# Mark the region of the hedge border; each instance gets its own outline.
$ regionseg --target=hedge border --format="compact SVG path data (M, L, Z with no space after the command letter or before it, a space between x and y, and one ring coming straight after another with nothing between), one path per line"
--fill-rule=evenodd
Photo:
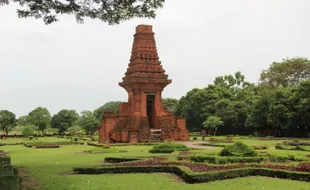
M129 167L108 167L94 168L96 167L80 168L82 167L73 168L74 173L79 174L111 174L134 173L157 173L162 172L175 174L182 178L186 183L200 183L213 181L220 180L231 179L235 178L251 176L255 176L276 177L282 179L288 179L301 181L305 181L310 182L310 173L300 172L294 172L290 171L269 169L257 168L252 168L236 169L220 171L213 172L195 173L189 171L179 166L143 166L135 167L131 166Z
M206 162L212 164L222 164L239 163L259 163L264 161L266 159L263 157L232 157L214 156L189 156L189 159L194 162Z

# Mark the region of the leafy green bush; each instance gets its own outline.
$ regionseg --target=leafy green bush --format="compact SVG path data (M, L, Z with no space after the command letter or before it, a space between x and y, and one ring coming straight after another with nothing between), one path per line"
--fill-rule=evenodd
M141 160L138 158L129 158L123 157L119 158L115 157L106 157L105 160L105 162L110 163L118 163L127 162Z
M28 138L29 140L33 140L35 138L33 136L29 136Z
M186 151L191 150L188 147L182 144L172 143L173 142L169 142L167 143L163 143L155 146L148 152L153 153L171 153L175 151Z
M243 142L236 142L235 144L224 147L224 149L220 152L220 156L230 156L243 157L247 157L258 156L258 154L254 149L254 148L242 143Z
M210 156L190 156L190 160L194 162L205 162L213 164L222 164L239 163L259 163L263 161L265 159L262 157L228 157Z
M27 126L23 126L21 129L21 132L23 136L27 137L35 135L34 134L34 126L30 125L25 125Z

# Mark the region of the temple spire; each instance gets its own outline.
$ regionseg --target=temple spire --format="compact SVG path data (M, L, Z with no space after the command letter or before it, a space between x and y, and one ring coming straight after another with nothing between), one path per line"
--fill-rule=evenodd
M154 83L158 84L159 83L165 86L171 83L171 80L168 79L168 75L165 74L165 71L162 66L158 56L154 34L153 30L151 25L138 25L136 28L136 32L134 36L134 43L133 41L131 56L129 66L126 72L122 82L118 84L126 89L127 84L142 83Z

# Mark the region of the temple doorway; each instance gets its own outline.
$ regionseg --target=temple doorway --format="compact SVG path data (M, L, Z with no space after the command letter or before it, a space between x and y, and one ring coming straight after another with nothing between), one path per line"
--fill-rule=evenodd
M155 128L155 95L147 95L147 115L150 128Z

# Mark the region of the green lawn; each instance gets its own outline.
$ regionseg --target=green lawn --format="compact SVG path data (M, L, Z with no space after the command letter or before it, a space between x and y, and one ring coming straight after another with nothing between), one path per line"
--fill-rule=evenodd
M7 145L0 147L4 151L8 152L12 159L12 164L18 166L25 166L28 170L30 175L37 179L43 189L52 190L76 190L117 189L121 190L124 189L128 190L135 189L176 189L180 190L195 189L206 189L210 190L215 189L235 189L241 190L258 189L262 190L283 189L291 189L291 188L303 190L310 189L310 184L305 182L277 179L261 177L250 177L199 184L187 184L177 181L175 177L169 174L134 174L78 175L68 175L67 173L72 171L72 167L95 165L103 164L104 157L109 156L117 157L124 156L152 156L148 151L152 146L118 146L117 149L129 151L125 153L87 154L82 152L93 149L94 147L83 145L75 145L63 146L57 149L41 149L27 148L22 145ZM55 142L68 139L54 138L43 138L37 141L44 141ZM8 141L17 141L17 139L8 139ZM210 151L219 151L221 148ZM210 150L204 150L205 153ZM263 143L268 143L264 141Z

